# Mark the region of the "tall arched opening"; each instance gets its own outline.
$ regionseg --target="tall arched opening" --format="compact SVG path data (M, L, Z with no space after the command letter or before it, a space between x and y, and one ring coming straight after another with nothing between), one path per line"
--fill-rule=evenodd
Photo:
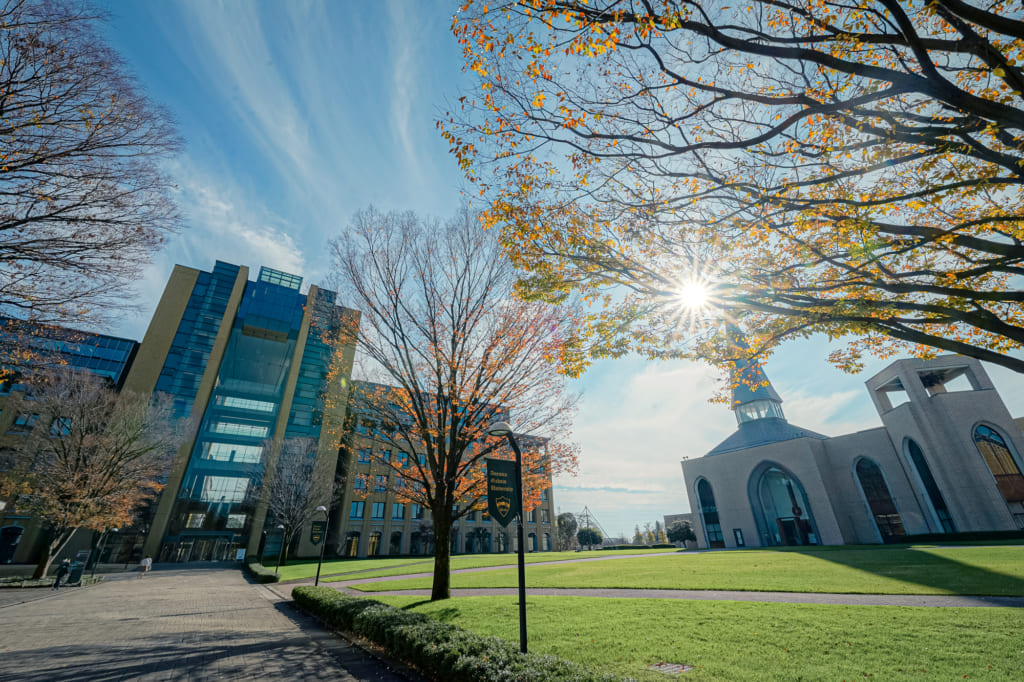
M748 493L762 543L767 546L796 546L821 544L813 514L803 486L796 476L778 464L766 462L760 465L752 472L748 487Z
M855 469L857 479L883 542L890 542L897 538L902 538L906 534L901 518L881 469L876 461L863 457L856 462Z
M973 435L974 441L995 479L997 487L1005 500L1018 528L1024 528L1024 477L1021 473L1021 469L1006 440L994 429L985 425L980 425L975 428Z
M699 508L708 548L724 548L725 544L714 494L711 485L707 480L702 478L697 483L696 490Z
M913 440L908 438L905 443L905 451L913 466L923 487L936 518L939 523L941 532L956 532L956 528L945 500L933 476L928 463L919 445Z

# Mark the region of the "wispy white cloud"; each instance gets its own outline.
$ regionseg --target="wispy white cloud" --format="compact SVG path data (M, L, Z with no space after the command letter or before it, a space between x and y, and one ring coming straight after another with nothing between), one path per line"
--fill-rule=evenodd
M419 182L423 180L419 160L420 151L414 139L412 115L414 102L425 100L416 87L419 81L415 58L418 52L418 37L409 28L415 24L415 5L403 4L391 0L388 4L388 12L390 17L389 44L391 51L391 68L392 72L390 117L407 165Z

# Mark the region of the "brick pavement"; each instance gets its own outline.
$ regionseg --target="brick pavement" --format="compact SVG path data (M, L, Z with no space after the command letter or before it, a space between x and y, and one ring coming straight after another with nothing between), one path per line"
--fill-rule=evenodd
M88 588L68 588L44 599L0 607L0 680L44 681L49 680L312 680L406 682L410 677L387 667L384 663L331 634L267 588L248 583L237 569L158 570L143 578L114 579Z

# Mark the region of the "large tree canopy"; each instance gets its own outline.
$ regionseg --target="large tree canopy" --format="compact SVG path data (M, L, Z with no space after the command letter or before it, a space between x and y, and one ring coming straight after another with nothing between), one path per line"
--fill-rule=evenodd
M97 32L99 18L86 3L60 0L0 0L0 247L0 315L46 323L78 323L89 315L94 322L111 308L124 309L127 283L136 278L178 219L169 195L172 184L158 164L180 146L167 113L146 98L119 58Z
M734 360L739 349L730 341L738 327L750 340L748 355L764 354L786 337L820 332L854 339L831 357L845 369L856 369L865 350L876 354L958 352L1024 371L1024 362L1014 355L1024 340L1020 285L1024 210L1024 26L1017 1L909 0L752 0L728 4L691 0L468 0L452 25L482 90L439 125L470 177L479 183L512 260L529 272L520 284L526 294L555 302L575 295L600 303L578 326L578 344L587 349L568 370L581 371L589 358L638 351L653 357L697 356ZM708 287L716 321L708 325L709 310L682 310L679 293L696 284Z

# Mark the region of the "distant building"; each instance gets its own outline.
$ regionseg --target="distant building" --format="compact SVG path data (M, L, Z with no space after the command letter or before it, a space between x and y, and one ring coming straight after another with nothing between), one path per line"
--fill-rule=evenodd
M397 474L387 462L414 466L414 456L424 463L423 454L401 451L376 435L379 425L361 413L358 397L369 387L389 389L357 381L352 389L351 428L346 432L344 450L348 461L343 463L346 484L340 507L331 525L338 528L338 553L344 556L418 555L434 553L423 527L431 524L431 512L420 505L399 502L393 491L395 482L389 479ZM515 523L503 528L491 519L485 509L470 512L455 522L451 540L451 553L503 553L517 549ZM555 543L555 507L550 481L542 493L540 506L525 514L524 529L527 551L551 551ZM517 436L521 445L528 448L530 437Z
M0 450L13 449L17 440L38 429L49 429L51 424L43 423L23 380L25 374L42 367L63 365L87 371L106 378L113 386L120 387L139 347L137 342L127 339L51 326L39 326L7 320L0 332L0 341L6 349L16 342L32 351L33 357L30 364L5 362L7 378L0 384ZM18 512L15 500L0 500L0 564L33 562L45 544L39 521ZM61 556L74 556L78 550L89 546L92 532L78 532L69 542Z
M789 424L782 411L782 401L761 370L747 366L733 397L738 430L705 455L682 461L683 476L700 547L747 547L825 544L833 545L893 542L907 535L980 531L1010 531L1024 528L1024 437L978 360L959 356L944 356L926 361L913 359L896 361L865 383L884 426L832 438Z

